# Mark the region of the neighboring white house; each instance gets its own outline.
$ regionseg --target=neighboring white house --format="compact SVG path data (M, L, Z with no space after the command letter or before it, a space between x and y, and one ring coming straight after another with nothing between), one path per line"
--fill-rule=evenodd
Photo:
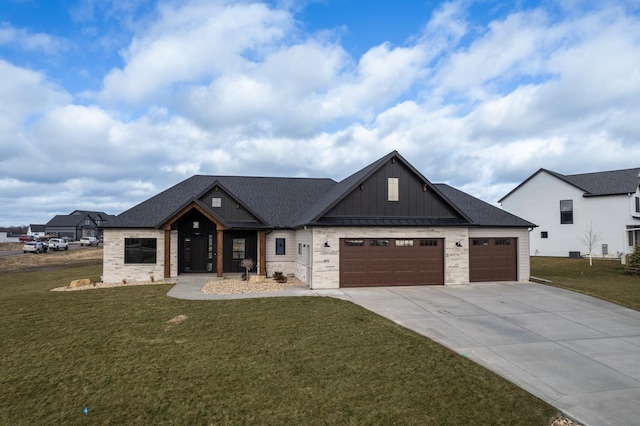
M44 237L46 236L45 225L43 224L30 224L28 229L27 231L27 235L37 237Z
M623 254L632 252L635 245L640 243L640 199L639 178L640 168L571 175L565 175L544 169L540 169L500 200L503 209L538 225L530 234L530 254L542 256L572 256L589 254L589 244L593 256L604 257L619 257Z

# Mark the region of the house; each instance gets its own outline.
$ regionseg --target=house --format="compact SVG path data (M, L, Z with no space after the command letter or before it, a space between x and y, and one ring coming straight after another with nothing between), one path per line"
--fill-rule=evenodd
M565 175L545 169L540 169L502 198L499 202L505 210L536 224L538 228L530 235L530 255L551 256L578 257L589 253L593 256L604 257L619 257L623 254L632 252L634 246L640 242L640 201L639 178L640 168L569 175Z
M30 224L27 231L27 235L37 237L44 237L47 235L45 229L45 225L41 224Z
M402 156L394 151L340 182L331 179L227 176L193 176L120 214L104 226L104 255L103 278L104 282L147 281L151 278L171 278L190 273L210 273L222 278L223 274L244 272L239 261L249 257L257 262L257 274L270 276L276 271L295 276L312 288L326 288L395 285L452 285L480 281L527 281L529 277L529 230L535 225L447 185L431 183Z
M94 237L99 238L103 235L100 227L105 225L116 216L110 215L103 212L99 212L80 210L76 210L67 215L55 215L45 226L46 235L55 235L59 237L67 237L73 240L78 240L82 237Z

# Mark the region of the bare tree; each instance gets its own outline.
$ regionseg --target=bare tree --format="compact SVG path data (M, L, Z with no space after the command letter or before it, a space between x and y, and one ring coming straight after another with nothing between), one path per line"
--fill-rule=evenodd
M592 221L589 227L585 232L583 236L578 238L581 243L589 250L589 254L590 266L592 266L593 249L600 238L598 232L594 229Z

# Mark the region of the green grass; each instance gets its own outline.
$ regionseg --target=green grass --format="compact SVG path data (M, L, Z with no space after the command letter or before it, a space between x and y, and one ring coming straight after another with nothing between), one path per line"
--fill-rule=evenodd
M577 259L550 257L531 257L531 275L552 281L551 285L576 291L603 299L636 310L640 310L640 277L631 275L626 272L625 267L619 261L611 260L594 259L591 267L588 259Z
M538 399L460 355L349 302L328 298L272 298L220 301L181 301L165 296L170 286L129 287L70 292L48 292L50 288L67 285L71 279L100 276L99 265L41 272L21 273L0 276L1 365L0 372L0 424L309 424L454 425L469 424L546 425L556 410ZM166 322L181 314L189 318L177 325ZM81 412L86 405L88 416Z

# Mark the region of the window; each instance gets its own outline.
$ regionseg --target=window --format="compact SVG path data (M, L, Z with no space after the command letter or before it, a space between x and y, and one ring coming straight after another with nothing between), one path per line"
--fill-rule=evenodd
M414 242L413 240L396 240L395 243L396 247L412 247Z
M635 211L639 213L640 213L640 197L635 197Z
M572 200L560 200L560 204L561 224L573 224L573 204Z
M91 220L89 219L85 219L84 221L84 225L86 226L90 226L91 224Z
M364 240L345 240L345 246L354 247L360 247L364 246Z
M511 240L509 239L496 239L494 244L497 245L509 245L511 244Z
M544 239L548 238L548 232L546 231L541 231L541 238Z
M396 202L399 201L399 185L398 178L395 178L391 177L393 178L388 178L388 201L392 202Z
M233 260L241 260L245 259L245 254L246 240L244 239L233 239L233 243L232 256Z
M370 246L375 247L373 246L381 247L385 247L389 246L389 240L370 240Z
M212 198L212 207L221 207L221 198Z
M420 246L437 246L438 244L438 240L433 239L431 240L420 240Z
M300 243L298 243L298 254L302 254L302 244Z
M285 255L286 249L285 251L286 243L284 238L276 238L276 255Z
M125 238L125 251L124 255L125 264L156 264L157 246L157 238Z
M474 246L488 246L489 244L489 240L485 239L474 239L473 238L472 243Z

